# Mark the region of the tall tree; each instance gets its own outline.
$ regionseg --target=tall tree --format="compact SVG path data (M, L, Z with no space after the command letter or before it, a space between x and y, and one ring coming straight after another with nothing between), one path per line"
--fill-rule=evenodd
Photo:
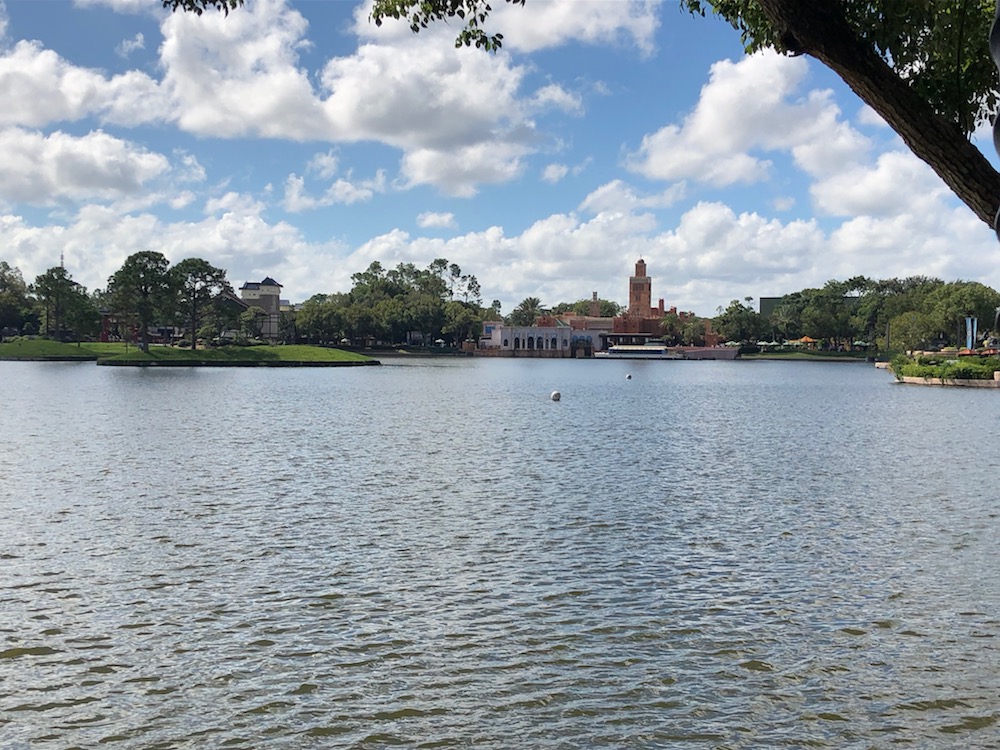
M210 311L213 299L221 293L226 292L232 293L232 286L226 278L226 272L201 258L187 258L176 264L171 270L174 283L179 292L179 305L188 323L188 327L191 337L192 349L196 349L198 332L201 322Z
M19 269L11 266L5 261L0 261L0 332L8 331L20 334L26 323L36 318L32 308L32 301L29 295L29 289Z
M715 326L721 335L728 340L739 342L757 342L766 330L766 323L752 306L752 297L747 297L742 303L738 300L732 300L728 307L715 319Z
M148 351L149 341L149 329L158 316L169 312L174 303L172 278L169 272L169 262L161 253L153 251L140 251L128 257L119 270L109 279L108 290L114 311L127 319L134 316L139 327L140 347L143 351Z
M531 326L539 316L544 314L548 311L542 306L540 298L535 297L528 297L521 301L509 317L509 321L511 325L522 326Z
M42 305L45 315L43 323L46 335L58 337L62 336L63 314L77 285L63 266L56 266L49 269L35 279L32 289Z

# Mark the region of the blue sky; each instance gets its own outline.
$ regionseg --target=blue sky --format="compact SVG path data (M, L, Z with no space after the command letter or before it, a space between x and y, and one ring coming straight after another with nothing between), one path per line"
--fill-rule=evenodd
M273 276L291 301L351 288L350 276L377 260L387 267L446 258L480 280L484 304L499 298L506 313L527 295L551 305L592 295L627 302L627 278L640 256L649 264L654 299L706 316L735 298L775 296L859 274L881 278L919 274L975 280L1000 288L1000 248L993 234L832 74L811 59L743 54L737 33L717 19L691 17L667 0L529 0L523 9L497 5L490 28L505 34L505 48L497 56L452 46L457 27L441 25L415 36L401 23L369 24L369 4L350 0L252 0L229 16L170 14L155 0L0 0L0 259L19 267L28 281L64 257L71 275L90 289L101 287L130 253L158 250L174 262L196 255L226 269L233 286ZM982 132L974 139L995 163L989 136Z

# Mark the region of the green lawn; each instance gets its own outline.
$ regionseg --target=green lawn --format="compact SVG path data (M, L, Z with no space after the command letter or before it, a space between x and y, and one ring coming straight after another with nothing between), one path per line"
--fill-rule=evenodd
M99 356L98 352L93 351L88 344L79 345L63 343L45 339L31 339L22 338L9 342L0 344L0 359L15 359L74 358L94 360Z
M173 364L190 363L222 364L237 363L337 363L368 362L372 359L359 354L335 349L305 345L282 345L243 347L231 346L193 350L173 347L151 346L148 353L144 353L132 346L127 353L121 350L117 353L102 355L101 360L109 362L161 362Z
M160 362L179 365L185 363L197 364L279 363L300 363L315 364L372 362L371 358L356 353L316 346L298 345L238 347L234 346L196 350L152 345L148 353L141 352L135 345L119 343L88 342L79 345L62 343L43 339L21 339L0 345L0 359L42 359L75 358L126 363Z

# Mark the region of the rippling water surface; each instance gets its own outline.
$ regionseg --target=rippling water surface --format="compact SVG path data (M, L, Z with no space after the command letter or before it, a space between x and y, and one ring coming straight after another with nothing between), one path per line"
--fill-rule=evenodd
M870 366L843 364L455 360L391 360L382 368L314 370L132 370L85 364L0 363L0 747L163 748L457 747L500 748L682 747L993 748L1000 746L1000 510L997 451L1000 393L898 386Z

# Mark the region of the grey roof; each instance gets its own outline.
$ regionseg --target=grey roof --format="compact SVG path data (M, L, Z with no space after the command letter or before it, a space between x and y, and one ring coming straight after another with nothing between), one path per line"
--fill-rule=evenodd
M270 277L266 277L260 282L246 282L239 288L244 289L254 290L258 289L262 286L269 286L282 287L282 285Z

